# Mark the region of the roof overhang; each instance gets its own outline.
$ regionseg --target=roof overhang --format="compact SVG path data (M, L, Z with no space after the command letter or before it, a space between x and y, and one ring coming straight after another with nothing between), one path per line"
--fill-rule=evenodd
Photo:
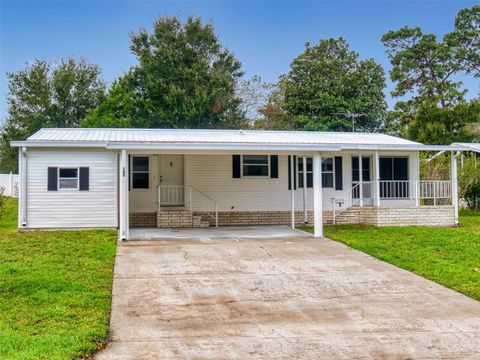
M464 146L456 145L425 145L421 144L395 145L369 144L321 144L287 143L283 144L279 143L177 143L173 142L157 143L133 143L101 142L71 141L67 142L51 141L31 141L12 141L10 146L15 147L56 148L102 148L112 150L119 150L123 149L132 150L160 150L211 151L253 151L257 150L272 151L333 151L351 150L378 151L382 150L395 151L459 151L466 150Z

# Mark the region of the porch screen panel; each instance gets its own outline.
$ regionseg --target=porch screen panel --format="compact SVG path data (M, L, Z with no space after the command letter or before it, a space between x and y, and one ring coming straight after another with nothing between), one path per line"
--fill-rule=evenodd
M409 198L410 194L409 195L408 168L408 157L380 157L380 196L383 198L400 199L405 198Z

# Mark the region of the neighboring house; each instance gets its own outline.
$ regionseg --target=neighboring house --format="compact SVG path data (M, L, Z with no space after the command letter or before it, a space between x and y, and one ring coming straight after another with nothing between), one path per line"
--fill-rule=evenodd
M420 180L419 175L419 152L428 150L443 151L459 150L452 146L430 146L382 134L243 130L101 129L42 129L24 141L11 142L19 148L20 189L19 228L81 228L118 227L120 239L129 239L129 229L136 226L167 227L203 227L215 225L294 224L315 223L315 236L321 236L324 222L373 224L378 225L421 225L454 226L458 220L456 169L456 156L452 157L452 181Z

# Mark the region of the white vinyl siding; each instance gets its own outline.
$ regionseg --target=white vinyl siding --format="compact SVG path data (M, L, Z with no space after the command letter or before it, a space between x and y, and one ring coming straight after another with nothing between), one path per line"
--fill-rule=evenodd
M141 189L143 188L136 189L130 188L129 193L129 213L148 212L153 212L157 211L157 186L159 185L158 176L158 166L159 156L155 155L149 155L149 189ZM134 155L137 156L147 156L145 155Z
M116 153L107 151L71 150L34 150L28 149L27 157L27 228L84 228L117 227L117 166ZM69 168L89 167L89 191L64 190L47 191L48 167Z

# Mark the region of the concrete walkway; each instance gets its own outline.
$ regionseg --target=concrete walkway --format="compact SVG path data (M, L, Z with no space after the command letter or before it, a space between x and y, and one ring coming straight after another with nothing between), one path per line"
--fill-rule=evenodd
M480 359L480 303L434 283L363 254L334 241L313 238L296 233L293 237L274 239L233 238L197 240L193 239L127 242L119 246L115 268L110 339L106 349L97 355L97 359L290 359L439 359Z

